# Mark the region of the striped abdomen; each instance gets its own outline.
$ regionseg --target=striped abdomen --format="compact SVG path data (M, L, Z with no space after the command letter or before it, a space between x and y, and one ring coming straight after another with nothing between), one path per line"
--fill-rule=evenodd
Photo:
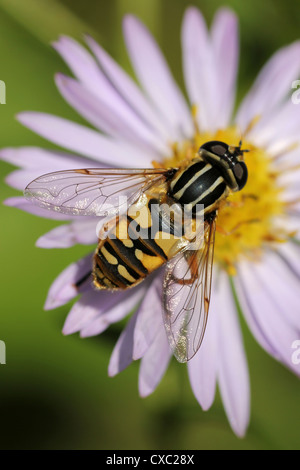
M149 274L162 265L179 251L179 246L182 246L182 238L174 233L174 228L163 219L158 209L158 201L149 195L147 204L137 210L138 203L131 206L127 214L120 216L108 231L107 237L99 242L94 258L94 283L97 288L124 289L131 287L139 283Z
M228 192L228 187L219 169L206 162L201 159L195 159L188 167L179 170L175 175L170 184L170 196L182 205L190 204L194 212L196 212L196 205L201 203L204 207L204 215L214 211L218 208L219 202L227 196Z

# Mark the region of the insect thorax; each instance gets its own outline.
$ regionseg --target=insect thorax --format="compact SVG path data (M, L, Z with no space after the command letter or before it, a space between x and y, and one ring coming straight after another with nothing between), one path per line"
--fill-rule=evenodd
M170 197L184 206L188 206L195 213L203 210L205 214L216 210L219 204L228 194L228 187L219 168L214 166L200 158L195 158L187 167L180 169L174 176L170 184Z

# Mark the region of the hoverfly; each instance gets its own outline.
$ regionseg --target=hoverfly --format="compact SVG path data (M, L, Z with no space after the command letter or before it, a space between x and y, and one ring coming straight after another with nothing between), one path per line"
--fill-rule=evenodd
M236 148L220 141L210 141L202 145L194 159L185 161L178 168L162 169L84 169L60 171L40 176L26 187L25 196L31 201L45 208L71 215L106 216L108 221L102 226L106 236L100 236L94 259L92 270L94 286L98 289L125 289L137 285L156 269L165 265L163 292L163 318L169 342L175 356L179 362L186 362L194 356L200 347L206 327L210 301L216 220L218 211L230 193L241 190L247 182L248 173L240 143ZM176 208L187 204L191 211L191 222L196 219L199 203L204 221L199 243L191 245L195 240L182 231L176 236L181 224L181 219L172 215L168 219L160 209L165 205L169 207L175 204ZM126 196L127 205L125 210L120 195ZM154 233L150 230L157 221L157 229ZM166 232L170 237L163 237Z

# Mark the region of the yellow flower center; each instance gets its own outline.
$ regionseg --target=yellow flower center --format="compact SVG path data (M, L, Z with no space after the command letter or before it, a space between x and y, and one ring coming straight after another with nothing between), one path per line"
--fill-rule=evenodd
M278 183L278 174L273 167L272 160L266 152L245 140L241 148L250 150L244 154L246 164L248 168L248 180L245 187L240 191L230 194L227 200L218 212L215 248L215 261L232 275L235 275L235 267L238 261L245 257L254 261L260 258L263 246L268 242L285 242L290 235L285 231L279 232L275 225L276 217L285 215L285 204L281 197L283 189ZM204 143L211 140L219 140L232 145L238 145L240 134L234 126L225 130L219 130L215 134L207 133L196 133L193 142L184 142L180 147L175 144L173 148L173 156L163 162L165 167L177 167L183 160L194 158L200 146Z

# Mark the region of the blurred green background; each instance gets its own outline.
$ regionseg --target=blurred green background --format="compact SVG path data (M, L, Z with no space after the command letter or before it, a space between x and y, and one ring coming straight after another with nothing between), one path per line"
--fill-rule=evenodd
M112 349L120 330L118 324L99 338L81 339L76 335L63 337L61 330L70 305L48 312L42 310L49 285L65 266L89 251L87 247L48 251L36 248L35 241L42 234L54 227L58 223L41 219L1 205L1 271L0 275L1 295L0 340L5 341L7 349L7 365L0 365L0 449L7 449L292 449L299 448L300 397L298 379L268 356L257 344L242 321L251 377L251 423L245 439L238 439L229 427L219 395L209 413L202 412L191 392L185 368L173 361L162 382L154 394L146 399L139 398L137 388L138 362L115 378L107 378L107 366ZM121 22L123 15L130 12L139 16L153 32L166 55L179 83L183 85L180 50L180 27L184 9L191 4L199 6L209 23L217 8L225 4L233 8L239 16L241 35L241 56L239 76L239 97L247 90L261 66L276 49L300 37L300 9L297 2L282 0L254 0L250 2L209 0L83 0L0 0L0 79L5 81L7 89L6 105L0 105L0 146L39 145L47 147L51 145L18 124L14 116L21 110L38 110L52 113L81 122L77 114L65 103L56 90L53 80L54 73L60 71L68 73L68 69L49 44L61 33L71 35L80 41L82 33L89 32L131 73L122 37ZM19 194L4 184L4 178L13 168L1 161L0 200Z

